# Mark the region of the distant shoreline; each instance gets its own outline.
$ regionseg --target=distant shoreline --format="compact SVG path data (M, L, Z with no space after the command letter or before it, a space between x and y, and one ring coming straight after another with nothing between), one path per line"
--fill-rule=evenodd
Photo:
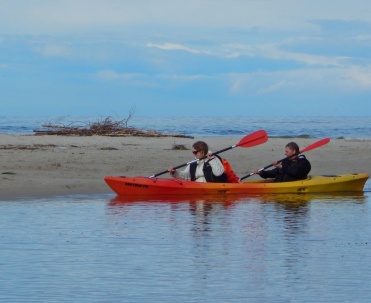
M107 175L148 176L162 171L171 166L178 165L190 161L193 157L190 150L192 143L198 140L203 140L207 142L211 150L219 150L236 144L239 140L234 137L223 138L209 137L182 138L168 137L117 137L95 136L82 137L78 136L44 136L0 134L0 200L25 197L41 197L77 194L113 194L102 178ZM367 173L371 176L371 160L369 154L371 147L371 139L332 139L328 144L311 151L306 154L312 165L311 175L356 173ZM293 141L297 142L302 149L318 140L311 138L271 138L264 144L249 148L238 147L223 153L223 157L227 158L239 176L243 176L255 169L263 167L285 156L283 150L286 143ZM174 144L183 144L188 150L172 150ZM167 177L166 173L160 177Z

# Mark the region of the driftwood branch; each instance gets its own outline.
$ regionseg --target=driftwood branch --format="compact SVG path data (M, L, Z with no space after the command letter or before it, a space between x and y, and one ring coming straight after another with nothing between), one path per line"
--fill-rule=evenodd
M52 123L50 122L43 124L41 129L34 130L35 135L53 135L76 136L93 136L93 135L117 137L124 136L151 137L169 137L194 138L194 137L181 134L166 134L151 130L142 130L131 127L128 127L128 121L132 118L134 111L132 110L127 118L122 120L115 120L111 117L107 117L98 121L91 123L86 123L83 125L75 126L76 123L70 123L67 125L63 124L63 118L58 118L57 122Z

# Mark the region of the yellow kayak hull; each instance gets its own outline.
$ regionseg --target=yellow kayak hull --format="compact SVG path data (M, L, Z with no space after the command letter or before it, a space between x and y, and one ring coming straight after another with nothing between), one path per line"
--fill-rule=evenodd
M145 195L213 195L228 194L269 194L292 193L321 193L344 192L359 192L363 191L365 183L369 177L367 173L360 173L358 174L328 175L314 176L304 180L288 182L273 182L270 180L261 180L247 181L239 183L203 183L170 178L154 178L139 176L135 177L113 176L106 176L104 179L107 184L114 192L120 196Z

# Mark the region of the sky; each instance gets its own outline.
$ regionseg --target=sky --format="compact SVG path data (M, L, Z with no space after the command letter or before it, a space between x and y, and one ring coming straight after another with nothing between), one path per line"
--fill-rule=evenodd
M371 116L371 0L339 0L335 1L313 0L133 0L0 0L0 116L126 116L133 112L135 116L365 116Z

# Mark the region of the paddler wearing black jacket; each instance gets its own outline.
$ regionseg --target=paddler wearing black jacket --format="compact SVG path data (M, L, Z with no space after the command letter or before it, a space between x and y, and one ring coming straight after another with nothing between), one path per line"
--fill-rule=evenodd
M299 155L299 146L294 142L289 142L285 147L285 153L286 157L281 163L275 162L273 163L274 169L266 171L255 171L254 173L258 174L265 179L270 178L274 178L274 182L284 182L300 180L306 179L311 169L311 165L304 155Z

